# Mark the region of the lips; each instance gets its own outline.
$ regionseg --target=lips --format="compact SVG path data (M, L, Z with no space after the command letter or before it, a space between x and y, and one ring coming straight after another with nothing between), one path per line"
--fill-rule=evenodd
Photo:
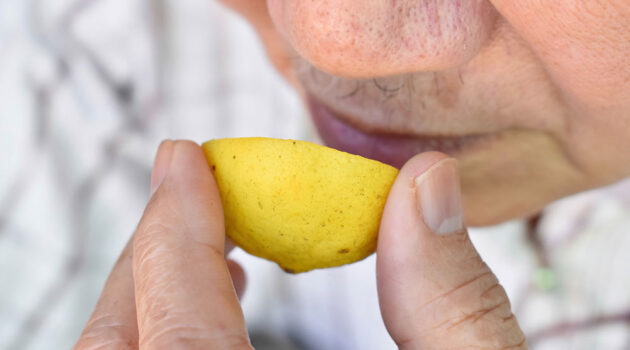
M417 154L428 151L439 151L454 156L461 153L481 140L486 139L489 135L444 136L428 135L401 135L395 134L363 131L358 128L344 121L343 117L312 97L307 101L315 125L324 143L330 147L346 152L377 160L395 167L400 168L412 157Z

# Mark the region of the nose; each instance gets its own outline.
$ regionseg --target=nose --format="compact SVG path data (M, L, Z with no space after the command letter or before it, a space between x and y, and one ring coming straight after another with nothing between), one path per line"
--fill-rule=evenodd
M458 66L475 56L490 36L497 14L488 0L267 0L270 13L276 27L299 53L320 69L339 76L359 78L385 76L410 72L442 70Z

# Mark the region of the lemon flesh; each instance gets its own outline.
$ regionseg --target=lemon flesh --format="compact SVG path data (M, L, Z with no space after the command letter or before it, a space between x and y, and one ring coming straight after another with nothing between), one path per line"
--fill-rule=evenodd
M307 142L266 138L236 138L211 140L203 144L203 149L220 191L224 211L226 232L235 244L249 253L275 262L287 272L295 273L347 264L363 259L374 252L382 213L388 193L398 172L395 168L379 162Z

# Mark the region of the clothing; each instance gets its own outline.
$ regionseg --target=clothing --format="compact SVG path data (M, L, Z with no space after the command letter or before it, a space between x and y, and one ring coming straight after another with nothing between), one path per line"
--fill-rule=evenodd
M132 233L148 199L151 162L159 142L165 138L186 138L201 142L215 137L262 136L316 140L298 96L273 70L250 26L214 1L117 1L99 0L79 7L59 0L34 9L38 2L0 0L0 149L4 150L0 165L0 349L59 349L72 347L91 312L113 263ZM538 256L527 238L524 222L512 222L489 229L471 229L472 239L507 290L520 323L528 335L561 322L586 320L601 314L610 325L534 343L532 349L621 349L630 342L628 323L612 322L617 314L630 308L630 181L563 200L549 207L540 224L540 244L545 247ZM305 349L394 349L379 316L373 257L349 266L289 276L274 265L236 250L233 256L244 264L250 282L242 305L252 334L265 333L291 339ZM582 327L577 323L566 326L570 330Z

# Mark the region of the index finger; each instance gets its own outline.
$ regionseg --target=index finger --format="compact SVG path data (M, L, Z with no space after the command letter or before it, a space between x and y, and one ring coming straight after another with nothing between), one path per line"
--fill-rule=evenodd
M213 178L199 146L191 142L178 141L174 145L165 176L151 200L136 231L133 246L133 271L140 349L173 348L183 345L188 349L251 349L243 316L224 257L225 232L220 197Z

